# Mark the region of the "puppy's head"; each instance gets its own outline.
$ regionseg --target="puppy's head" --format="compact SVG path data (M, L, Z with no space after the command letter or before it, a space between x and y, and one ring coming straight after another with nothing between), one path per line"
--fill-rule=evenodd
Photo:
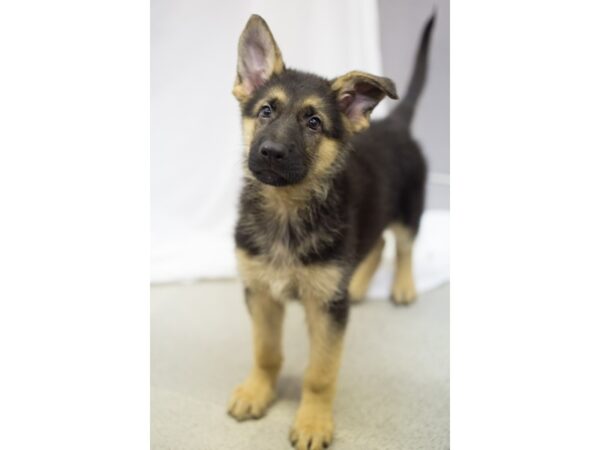
M354 71L333 80L327 80L318 76L286 68L279 49L265 21L257 15L252 15L239 39L237 73L233 93L240 103L243 117L244 137L249 171L259 182L275 186L295 185L308 178L317 180L342 168L344 145L351 135L367 128L371 111L386 95L397 99L394 83L390 79Z

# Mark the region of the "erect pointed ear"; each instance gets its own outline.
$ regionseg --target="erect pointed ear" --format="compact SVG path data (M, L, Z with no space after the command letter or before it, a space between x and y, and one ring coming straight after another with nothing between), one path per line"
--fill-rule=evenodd
M248 21L239 39L238 48L237 76L233 91L235 97L242 102L248 99L256 89L266 82L272 75L281 73L285 69L281 53L268 26L262 17L253 14Z
M342 112L347 118L351 127L351 131L358 132L368 128L369 124L370 113L375 107L386 95L394 99L398 98L396 91L394 82L388 78L375 76L367 73L357 71L353 71L334 79L331 83L332 89L336 94L339 107Z

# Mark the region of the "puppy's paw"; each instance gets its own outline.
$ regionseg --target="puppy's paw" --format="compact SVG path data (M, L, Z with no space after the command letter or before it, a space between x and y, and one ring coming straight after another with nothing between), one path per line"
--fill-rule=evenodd
M229 402L228 412L231 416L240 421L251 419L257 419L263 416L275 397L274 389L268 381L251 376L242 384L235 389Z
M334 426L332 413L330 408L311 406L309 407L301 406L298 412L289 436L292 446L297 450L324 450L332 443Z
M395 304L402 305L408 305L414 302L417 297L417 293L412 278L403 278L405 279L400 279L395 282L392 290L391 299Z

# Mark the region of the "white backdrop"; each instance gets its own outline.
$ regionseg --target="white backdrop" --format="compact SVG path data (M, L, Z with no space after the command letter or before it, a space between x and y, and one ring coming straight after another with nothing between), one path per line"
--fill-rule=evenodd
M237 198L241 182L241 133L238 106L231 93L235 73L237 40L250 14L258 13L267 20L280 47L287 65L333 77L355 69L381 74L377 2L373 0L286 1L264 0L214 2L187 0L153 0L151 26L151 166L152 282L162 282L204 278L226 277L235 275L233 236ZM433 253L425 254L425 260L437 259L439 242L435 245L423 235L423 240L430 242ZM439 227L440 213L432 220Z

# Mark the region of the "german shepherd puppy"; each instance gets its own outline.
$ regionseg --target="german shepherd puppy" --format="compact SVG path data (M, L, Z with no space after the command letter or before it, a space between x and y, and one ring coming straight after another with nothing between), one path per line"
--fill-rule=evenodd
M390 79L356 71L328 80L312 74L290 69L285 66L280 51L265 21L253 14L239 38L237 72L233 93L241 107L245 148L244 181L235 236L239 269L245 288L246 300L253 326L254 365L246 381L234 390L229 406L229 414L239 420L262 417L274 399L276 380L282 364L281 341L285 299L299 298L305 307L310 339L310 361L304 377L302 398L289 438L296 449L321 450L331 443L333 435L332 407L350 302L361 300L379 263L384 245L382 234L387 227L394 231L397 260L391 298L397 304L411 304L416 296L412 272L412 246L423 210L426 173L425 160L409 129L416 103L424 84L429 43L434 17L429 20L423 31L413 74L405 97L388 117L369 126L371 110L386 96L397 99L395 85Z

